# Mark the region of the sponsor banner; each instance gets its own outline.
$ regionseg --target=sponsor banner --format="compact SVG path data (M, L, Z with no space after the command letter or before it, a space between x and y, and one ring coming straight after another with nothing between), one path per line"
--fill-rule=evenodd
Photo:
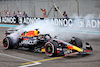
M84 27L87 28L95 28L93 29L97 28L95 29L100 29L100 19L91 19L87 20L83 19L78 19L78 26L84 28Z
M1 23L16 23L16 18L14 17L3 17L0 19L1 21Z
M98 29L99 31L100 27L100 19L89 19L75 18L67 18L69 19L61 18L56 18L58 19L54 18L36 18L30 17L26 18L22 17L15 17L17 18L13 17L0 17L0 23L5 23L18 24L24 24L22 23L29 24L34 23L41 20L44 22L45 22L58 26L63 27L76 28L81 28L86 29L84 28L93 29Z
M26 18L19 18L19 24L26 23L27 24L31 24L41 20L45 20L42 18L37 18L30 17Z
M96 29L94 28L99 29L100 27L100 19L85 19L75 18L77 19L71 18L67 19L61 18L53 19L55 18L43 18L45 19L41 18L22 18L24 19L20 22L23 23L30 24L31 23L35 23L37 21L43 20L43 21L57 26L66 27L72 27L77 28L75 27L86 28L91 28ZM21 20L21 19L20 18L20 20Z

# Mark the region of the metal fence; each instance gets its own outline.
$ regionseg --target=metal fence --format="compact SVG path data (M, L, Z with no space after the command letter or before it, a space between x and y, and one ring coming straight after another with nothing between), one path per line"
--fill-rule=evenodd
M17 13L18 10L22 12L20 13L23 14L24 10L28 15L30 17L43 17L43 12L39 9L43 8L41 9L46 9L48 17L51 18L62 18L62 17L58 11L55 11L55 7L51 7L53 6L53 2L50 0L0 0L0 8L1 16L5 16L5 15L4 11L6 10L10 12L10 16L12 16L14 11ZM95 19L96 18L99 18L100 10L100 0L53 0L57 7L59 7L60 12L63 13L65 10L67 13L69 18L72 18L76 16L80 16L83 17L89 14L93 15Z

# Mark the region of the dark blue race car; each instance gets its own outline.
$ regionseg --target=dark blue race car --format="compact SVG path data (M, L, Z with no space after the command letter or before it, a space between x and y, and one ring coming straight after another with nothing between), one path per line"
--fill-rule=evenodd
M27 36L29 37L25 36L22 35L26 33L27 32L25 32L21 33L23 34L19 34L21 35L17 38L16 43L12 37L8 36L8 34L5 35L7 35L3 40L3 45L5 49L9 49L18 48L16 49L23 48L21 47L27 48L31 51L38 52L42 52L46 54L48 56L54 56L58 55L69 56L80 54L86 54L92 51L93 50L90 44L89 46L89 43L86 43L86 48L83 48L83 45L81 39L75 37L71 37L73 38L69 41L71 42L66 42L62 40L57 39L56 37L54 38L53 38L48 34L41 34L37 36L31 37ZM8 33L11 34L13 33Z

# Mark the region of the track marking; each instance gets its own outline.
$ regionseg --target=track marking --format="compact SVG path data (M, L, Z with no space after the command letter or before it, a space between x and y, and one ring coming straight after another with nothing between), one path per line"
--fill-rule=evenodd
M0 55L2 55L8 57L14 58L26 61L30 61L30 62L34 60L32 60L26 59L14 56L2 53L0 53Z
M14 56L2 53L0 53L0 55L2 55L8 57L14 58L26 61L33 62L33 60L26 59ZM36 62L33 64L21 66L17 66L20 67L27 67L35 65L42 64L40 62Z
M18 66L19 67L27 67L37 65L42 64L38 62L34 62L36 63L26 65Z
M17 66L20 67L27 67L36 65L43 64L39 62L41 62L53 60L63 58L65 56L51 58L47 59L40 60L36 61L31 60L18 57L6 54L2 53L0 53L0 55L2 55L8 57L14 58L26 61L30 61L26 63L22 63L21 65L23 66Z
M53 60L63 58L65 56L60 56L62 57L57 57L46 59L35 61L24 63L20 64L22 65L26 65L31 64L38 62L41 62Z

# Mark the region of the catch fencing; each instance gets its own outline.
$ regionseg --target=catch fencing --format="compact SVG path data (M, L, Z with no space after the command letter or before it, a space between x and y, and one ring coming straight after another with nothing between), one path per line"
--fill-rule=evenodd
M43 11L42 13L41 8L44 9L46 9L48 17L49 18L62 18L62 17L57 10L56 12L54 6L52 9L53 4L51 0L0 0L0 8L1 16L5 16L4 10L5 12L7 9L9 13L10 11L10 16L13 16L14 10L17 14L18 9L21 13L22 15L24 11L26 12L29 17L43 17ZM69 18L75 18L75 16L79 16L83 17L88 15L89 14L93 15L95 18L98 18L100 13L100 0L53 0L57 7L59 7L60 12L61 10L62 15L65 10ZM48 14L49 12L49 16Z

